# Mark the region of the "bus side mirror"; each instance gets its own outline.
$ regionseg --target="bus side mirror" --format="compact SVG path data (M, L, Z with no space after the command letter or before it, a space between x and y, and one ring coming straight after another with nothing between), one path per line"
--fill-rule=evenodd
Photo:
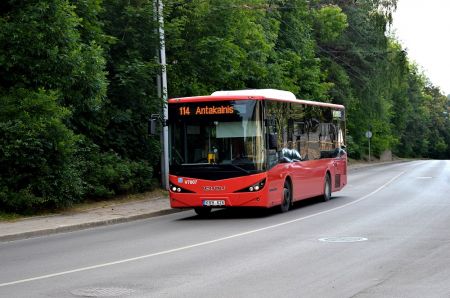
M151 118L149 119L148 120L148 135L152 136L156 135L157 119L155 118Z
M277 148L277 140L278 138L276 133L270 133L268 136L269 146L268 150L276 150Z
M159 114L152 114L150 118L148 120L148 135L153 136L157 134L157 129L159 125L166 126L168 125L168 123L167 119L165 119Z

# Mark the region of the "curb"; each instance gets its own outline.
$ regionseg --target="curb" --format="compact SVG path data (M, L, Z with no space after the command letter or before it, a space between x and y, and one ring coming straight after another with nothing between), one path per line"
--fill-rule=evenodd
M397 164L401 163L410 162L414 160L405 160L401 159L399 160L388 161L382 162L362 163L358 163L350 165L348 165L348 171L357 171L359 170L368 168L381 166L391 164Z
M116 224L123 223L165 215L180 212L184 210L178 209L164 209L158 211L126 217L122 217L111 219L99 221L88 222L80 224L61 226L54 228L45 229L8 235L0 236L0 242L6 242L18 240L22 240L30 238L55 234L83 230L91 228Z

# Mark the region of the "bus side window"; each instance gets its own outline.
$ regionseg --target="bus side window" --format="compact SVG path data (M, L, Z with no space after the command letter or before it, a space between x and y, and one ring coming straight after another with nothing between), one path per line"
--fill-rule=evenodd
M274 166L278 163L278 157L277 153L278 145L278 134L277 134L274 121L268 121L267 124L267 128L268 134L267 132L268 145L267 156L268 164L268 168L272 168Z
M278 156L278 150L281 150L282 141L283 137L283 128L284 111L281 103L277 102L266 102L267 106L267 113L265 122L267 135L266 134L267 142L267 165L269 169L278 164L279 161Z

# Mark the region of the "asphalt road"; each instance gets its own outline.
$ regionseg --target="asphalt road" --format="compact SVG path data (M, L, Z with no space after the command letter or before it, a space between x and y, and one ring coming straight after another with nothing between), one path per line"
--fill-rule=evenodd
M0 243L0 297L450 297L450 161L416 161L359 169L350 173L348 186L342 191L333 194L333 199L324 203L309 199L296 205L294 209L285 214L245 209L215 211L209 219L200 219L189 211L123 224L24 240Z

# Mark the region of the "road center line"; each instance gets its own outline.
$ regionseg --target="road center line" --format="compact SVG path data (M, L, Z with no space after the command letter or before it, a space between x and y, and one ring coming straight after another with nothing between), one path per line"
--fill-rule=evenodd
M126 259L91 266L45 275L4 283L0 283L0 287L4 287L34 281L41 280L64 275L96 269L140 260L162 255L164 255L181 251L197 247L204 246L226 240L240 237L275 228L308 219L317 216L339 210L362 201L372 196L388 186L390 184L406 172L402 172L397 175L381 186L368 194L356 200L338 207L316 213L288 221L249 231L225 237L203 242L198 243L177 248L154 253Z

